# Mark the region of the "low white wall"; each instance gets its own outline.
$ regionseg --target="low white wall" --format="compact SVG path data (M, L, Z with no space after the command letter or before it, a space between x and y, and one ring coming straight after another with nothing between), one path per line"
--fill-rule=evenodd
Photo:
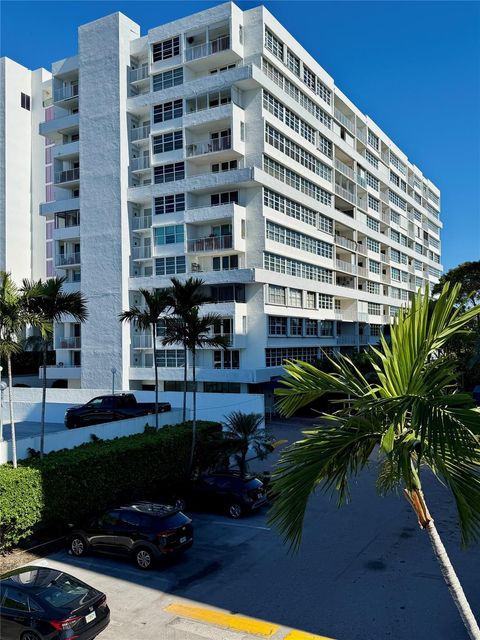
M197 393L197 419L224 421L225 416L235 410L247 413L259 413L264 416L264 396L259 394L241 394ZM86 389L47 389L46 422L63 424L65 409L73 404L84 404L94 397L99 395L112 393L107 389L92 390ZM15 417L15 421L26 421L39 422L41 415L41 404L42 390L37 388L14 388L13 393ZM170 402L173 408L181 408L183 403L183 394L179 392L159 392L159 402ZM133 391L139 402L154 402L155 395L153 391ZM4 392L4 423L9 422L8 405L8 392ZM192 395L187 393L187 418L191 418Z
M69 430L65 429L45 435L45 453L66 448L72 448L90 441L90 435L94 434L103 439L111 439L143 432L146 423L153 426L155 423L154 416L150 415L136 418ZM28 457L28 448L40 450L40 435L34 437L24 438L17 440L17 459L21 460ZM174 409L170 412L159 414L159 426L163 427L167 425L180 423L182 418L181 410ZM12 459L12 449L10 441L2 441L0 445L0 465Z

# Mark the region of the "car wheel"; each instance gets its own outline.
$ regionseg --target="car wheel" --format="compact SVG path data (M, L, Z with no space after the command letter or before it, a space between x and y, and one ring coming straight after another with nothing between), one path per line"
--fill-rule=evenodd
M241 517L242 513L243 512L242 507L239 503L234 502L229 505L228 509L228 513L231 518L237 519Z
M143 570L148 570L151 566L153 562L153 557L151 552L147 548L143 547L135 550L135 561L138 567Z
M70 549L73 555L77 557L84 556L87 552L87 544L85 540L80 536L73 536L70 541Z
M21 635L21 640L40 640L39 636L33 632L29 631Z

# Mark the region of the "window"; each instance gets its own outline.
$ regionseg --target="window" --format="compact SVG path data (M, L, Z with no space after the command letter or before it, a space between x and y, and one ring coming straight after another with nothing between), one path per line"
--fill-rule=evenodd
M240 363L240 356L238 350L227 351L221 350L223 351L214 351L214 368L219 369L239 369Z
M378 151L379 149L379 138L372 131L368 130L368 144L373 148Z
M305 335L309 337L313 336L317 336L318 332L318 325L317 320L311 319L306 319L305 322Z
M375 337L379 337L382 333L382 325L375 324L371 324L370 327L370 336Z
M173 101L167 102L153 107L153 123L159 123L182 117L183 113L183 101L180 99Z
M370 217L371 216L366 216L366 223L367 227L374 231L379 232L380 230L380 223L376 220L375 219Z
M379 165L379 162L377 158L367 149L365 151L365 157L367 161L370 164L377 169L378 169Z
M301 336L303 332L303 319L301 318L290 318L289 325L289 335L292 336Z
M314 92L315 92L316 86L316 77L315 75L309 68L304 65L303 72L303 80L307 87L309 88Z
M300 62L299 58L288 49L287 48L286 64L287 68L293 73L300 78Z
M303 262L275 254L264 252L264 268L268 270L293 276L331 284L333 283L333 272L329 270L310 263Z
M154 204L154 211L155 215L160 215L177 212L184 211L185 209L185 193L180 193L171 195L155 197Z
M377 212L379 211L379 201L370 194L368 194L368 207Z
M216 163L211 165L211 171L214 173L223 172L237 169L238 167L238 161L236 160L230 160L232 161L228 161L220 163Z
M267 220L266 227L266 238L286 245L290 246L330 259L333 257L333 245L282 226L278 225Z
M162 73L153 76L153 91L158 91L175 86L183 84L183 67L178 67L178 68L166 71Z
M162 245L179 243L184 241L184 229L183 225L173 225L169 226L158 227L154 228L154 241L155 245Z
M280 367L284 365L285 360L293 360L297 359L314 364L318 359L319 354L317 347L309 347L303 348L299 347L297 348L276 348L266 349L266 367Z
M333 336L333 321L329 320L323 320L321 321L320 322L320 336L325 337Z
M213 302L240 302L244 303L246 298L245 297L245 285L222 285L220 286L212 286L210 292L210 296Z
M398 225L400 224L400 214L394 210L391 210L390 213L390 221Z
M406 201L404 200L394 192L391 190L389 190L389 199L392 203L400 208L406 212L407 208Z
M26 110L30 111L31 106L30 102L31 100L29 95L22 93L21 94L21 107L25 109Z
M241 141L245 141L245 124L242 120L242 122L240 122L240 137Z
M390 153L390 161L392 165L404 175L408 174L407 173L406 167L404 163L400 161L400 160L391 150Z
M283 62L283 57L284 51L282 42L276 38L270 30L266 28L265 31L265 48L269 51L280 60Z
M241 389L240 383L216 382L204 382L203 385L205 393L240 393Z
M315 143L315 129L306 123L303 119L299 118L296 114L286 107L271 94L265 90L263 92L263 108L287 125L287 126L313 144Z
M285 183L302 192L325 205L331 206L332 200L332 194L314 183L265 155L263 165L265 171L277 179Z
M159 349L157 352L157 366L163 368L177 368L184 367L185 361L183 348L182 350L168 349Z
M154 170L154 180L155 184L164 183L180 180L183 180L185 177L185 170L183 161L177 163L164 165L155 167Z
M230 192L226 192L214 194L211 194L210 198L210 202L211 206L218 206L231 203L238 203L238 191L232 191Z
M158 258L155 261L155 275L160 276L178 274L186 273L186 263L185 256L172 256L174 257Z
M238 269L238 255L229 255L225 256L219 257L214 257L212 260L212 267L214 271Z
M366 289L368 293L378 295L380 295L380 284L376 282L368 281L367 281L366 285Z
M366 243L367 249L373 252L378 253L380 252L380 244L379 242L368 237L366 239Z
M294 307L298 307L298 308L302 307L302 291L303 290L290 288L289 293L289 306Z
M269 189L264 189L264 205L291 217L313 226L326 233L333 234L333 220L322 214L316 212Z
M318 296L318 304L319 308L324 309L333 309L333 296L326 294L319 293Z
M395 186L399 187L400 185L400 179L391 169L390 172L390 180Z
M318 136L317 147L319 151L325 155L330 158L332 157L332 142L319 133Z
M180 40L179 35L175 37L158 43L153 44L152 48L153 62L169 59L180 54Z
M372 273L376 274L380 274L380 262L375 261L370 259L368 262L369 264L369 271Z
M211 69L209 72L211 75L224 72L228 70L232 69L236 67L236 64L234 63L227 66L224 66L219 68Z
M268 285L268 304L285 305L286 303L286 288L281 286L275 285Z
M381 305L378 303L367 302L367 306L368 314L380 316L381 314Z
M400 269L399 269L395 267L391 267L391 279L394 281L400 282L401 280L400 273Z
M305 307L309 309L315 309L316 307L316 296L315 292L313 292L307 291L306 294Z
M377 191L379 190L379 180L373 176L373 175L368 172L365 173L365 178L367 185Z
M181 129L176 131L167 133L153 137L153 154L159 154L175 150L182 149L183 145L183 133Z
M316 94L329 105L331 104L331 92L317 77L316 79Z
M3 602L1 607L12 609L16 611L29 611L28 595L19 589L11 587L7 587L5 590L5 594ZM17 626L15 623L15 627Z

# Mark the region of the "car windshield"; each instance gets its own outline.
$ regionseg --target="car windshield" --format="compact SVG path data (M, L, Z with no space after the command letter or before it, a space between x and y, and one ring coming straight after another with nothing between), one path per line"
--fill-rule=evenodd
M78 581L66 574L59 574L61 575L37 593L38 596L52 606L60 608L65 608L73 604L80 606L100 593L96 590Z
M185 515L179 512L170 516L158 519L158 523L159 527L163 530L168 530L177 528L183 526L189 522L189 519Z

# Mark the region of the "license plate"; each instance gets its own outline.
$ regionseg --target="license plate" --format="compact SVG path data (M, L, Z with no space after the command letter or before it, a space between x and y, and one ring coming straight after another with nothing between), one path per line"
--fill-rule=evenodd
M96 612L94 611L85 616L85 620L87 624L96 618Z
M180 540L180 544L182 544L186 542L187 541L187 537L181 537Z

